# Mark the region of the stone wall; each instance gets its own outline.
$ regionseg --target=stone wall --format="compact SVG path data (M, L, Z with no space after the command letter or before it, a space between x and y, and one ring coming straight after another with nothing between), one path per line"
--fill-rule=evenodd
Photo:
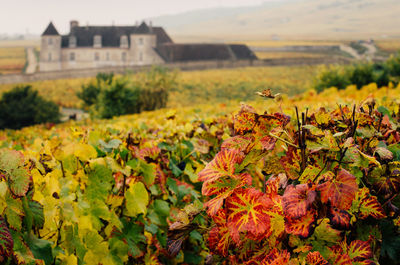
M185 62L161 64L160 65L169 69L178 69L184 71L199 70L225 68L251 67L272 66L304 65L345 63L349 63L351 60L340 57L334 57L330 58L305 58L301 59L297 58L268 59L264 60L248 60L226 61L205 61ZM32 74L22 74L0 75L0 84L13 83L27 83L42 80L46 80L65 79L96 76L100 72L113 72L117 74L122 74L128 72L136 72L149 69L153 66L148 65L146 66L129 66L83 69L74 69L49 72L39 72Z

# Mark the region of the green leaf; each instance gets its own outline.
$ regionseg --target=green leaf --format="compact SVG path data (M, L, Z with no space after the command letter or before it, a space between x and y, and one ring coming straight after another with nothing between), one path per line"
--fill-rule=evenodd
M7 150L0 152L0 171L4 171L8 179L9 186L13 194L21 197L25 195L28 190L30 183L30 178L28 173L24 167L24 158L21 152Z
M139 214L146 214L147 212L147 205L149 202L149 196L147 191L143 183L139 182L138 182L131 184L125 195L127 212L128 216L134 217L138 215Z
M39 239L33 235L31 233L28 240L29 244L28 244L35 258L38 259L43 260L45 263L47 265L53 264L53 260L54 260L52 253L52 245L50 241Z
M168 203L165 201L159 200L155 200L154 203L154 208L157 213L162 216L169 216L170 212L170 208Z
M140 168L144 178L144 181L147 186L151 186L154 183L156 175L156 165L152 163L150 164L147 163L143 161L140 161Z
M28 204L31 211L33 215L33 223L35 227L39 228L43 228L43 227L45 220L44 216L43 207L39 202L35 201L29 201Z

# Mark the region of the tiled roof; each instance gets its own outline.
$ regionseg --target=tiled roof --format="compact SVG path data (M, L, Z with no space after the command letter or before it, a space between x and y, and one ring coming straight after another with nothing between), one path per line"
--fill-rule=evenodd
M59 34L54 25L51 21L48 26L44 32L43 32L42 36L58 35L59 35Z
M62 36L62 47L68 47L69 40L70 36L75 36L77 41L77 47L89 47L93 46L94 35L100 35L102 40L102 47L120 47L120 38L124 35L128 36L128 42L130 42L129 36L132 34L143 34L152 33L156 34L157 38L157 44L159 45L165 43L172 43L172 40L167 34L162 27L149 27L143 22L139 27L135 26L81 26L73 27L69 35Z

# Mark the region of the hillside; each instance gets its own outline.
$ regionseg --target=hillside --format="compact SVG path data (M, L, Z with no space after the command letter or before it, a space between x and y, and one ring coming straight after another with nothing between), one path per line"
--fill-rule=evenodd
M197 41L205 38L211 41L243 39L264 39L273 37L284 38L334 39L363 38L376 38L399 37L400 33L397 26L400 22L400 5L398 0L327 0L323 1L317 0L284 0L277 2L267 2L258 6L230 8L218 8L199 10L174 15L152 18L155 24L163 25L176 40L183 41Z

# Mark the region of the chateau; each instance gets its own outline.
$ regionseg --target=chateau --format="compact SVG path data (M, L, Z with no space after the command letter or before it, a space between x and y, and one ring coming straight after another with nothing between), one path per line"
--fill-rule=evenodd
M148 25L144 22L136 26L79 26L78 21L70 21L70 34L61 36L51 21L41 37L41 44L39 68L41 72L74 69L101 68L119 66L149 65L176 62L206 60L252 60L257 58L246 45L210 44L175 44L162 27L154 27L150 24Z

